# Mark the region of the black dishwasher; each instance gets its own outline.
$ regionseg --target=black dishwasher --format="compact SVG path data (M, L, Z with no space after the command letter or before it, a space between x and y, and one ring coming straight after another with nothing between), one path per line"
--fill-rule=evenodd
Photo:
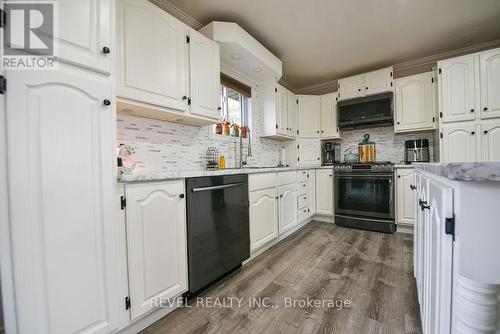
M193 295L241 265L250 256L249 219L248 174L229 175L191 178L186 180L187 196L187 218L188 266L189 286L188 295Z

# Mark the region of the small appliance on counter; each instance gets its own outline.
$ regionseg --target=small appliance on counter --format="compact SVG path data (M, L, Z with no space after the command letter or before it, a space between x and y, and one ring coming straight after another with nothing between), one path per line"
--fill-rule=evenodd
M405 163L409 164L413 162L429 162L430 160L429 147L429 143L428 139L416 139L414 140L409 140L405 141L405 153L404 157Z
M329 140L327 141L323 141L322 144L322 165L325 166L340 162L340 160L341 148L339 143L334 143L333 141Z
M344 163L349 164L353 164L358 162L358 154L354 153L352 153L351 149L347 149L345 152L344 157Z
M375 143L371 141L370 140L370 136L369 134L365 134L363 139L358 145L358 158L360 163L371 163L376 161L376 150Z

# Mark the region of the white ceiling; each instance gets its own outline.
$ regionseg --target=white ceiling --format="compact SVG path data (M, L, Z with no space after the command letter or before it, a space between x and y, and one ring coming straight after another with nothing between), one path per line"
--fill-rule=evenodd
M500 0L168 0L174 5L204 25L214 20L236 22L283 61L283 79L294 87L299 88L353 74L411 60L500 38Z

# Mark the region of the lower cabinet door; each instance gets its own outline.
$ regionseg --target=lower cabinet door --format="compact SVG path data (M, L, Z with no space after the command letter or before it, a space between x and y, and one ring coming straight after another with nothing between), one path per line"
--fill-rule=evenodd
M249 196L250 204L250 250L253 251L270 241L278 237L278 199L276 187L250 192Z
M316 214L326 215L333 216L333 169L317 169L316 172Z
M135 319L155 308L155 302L160 302L179 295L187 290L187 272L186 207L184 193L184 180L176 180L167 182L132 184L126 186L126 193L127 205L126 209L129 277L129 286L131 305L131 318Z
M297 211L297 184L289 184L291 185L281 186L278 188L279 202L279 234L281 234L298 224Z
M413 225L415 217L415 192L411 186L415 186L415 171L412 167L412 169L397 169L396 174L397 175L396 182L396 202L397 220L397 224L408 225Z
M481 161L494 162L500 162L500 120L497 119L493 120L487 120L480 123L481 128L480 132L481 140L481 146L482 150Z
M307 171L308 183L308 187L309 207L309 217L312 217L316 212L316 175L315 170L309 170Z

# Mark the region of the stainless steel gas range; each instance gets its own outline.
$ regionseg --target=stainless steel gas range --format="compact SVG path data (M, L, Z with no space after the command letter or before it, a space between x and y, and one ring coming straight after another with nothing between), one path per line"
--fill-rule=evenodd
M396 229L395 221L394 198L394 167L392 163L388 162L377 162L365 164L338 164L334 165L334 184L335 220L336 224L340 226L364 229L390 233L394 233Z

